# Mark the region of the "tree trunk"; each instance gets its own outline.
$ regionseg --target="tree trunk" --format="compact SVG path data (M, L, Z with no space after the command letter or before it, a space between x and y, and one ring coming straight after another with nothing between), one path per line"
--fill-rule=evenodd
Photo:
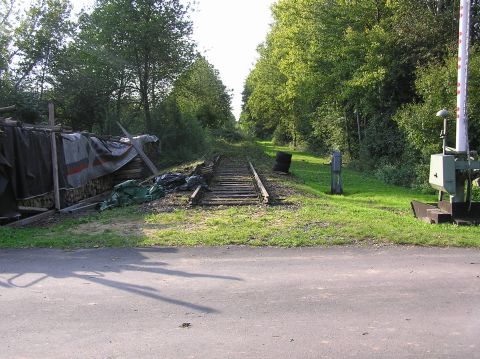
M117 119L115 120L120 121L121 119L121 105L123 94L125 91L125 75L123 72L120 80L120 84L118 90L116 102L116 115Z
M46 59L42 68L42 72L40 82L39 100L41 102L43 99L44 89L44 85L46 73L47 63L48 60Z
M357 122L357 126L358 134L359 145L361 145L361 135L360 118L359 113L357 109L355 109L356 118Z
M349 154L352 155L351 145L350 140L348 128L348 123L347 114L345 110L344 115L345 129L345 133L346 143L348 151Z
M145 129L146 133L151 133L152 131L152 124L150 107L150 103L148 93L148 86L141 86L141 92L142 102L144 113Z
M150 76L148 55L145 55L143 62L138 69L137 72L139 78L140 96L140 101L143 107L145 131L148 133L151 133L152 127L151 113L150 106L149 92ZM139 58L137 53L137 59Z
M381 20L381 8L379 8L383 5L381 5L382 1L377 0L376 3L376 23L379 24Z
M443 8L443 0L437 0L437 14L440 14L442 12Z

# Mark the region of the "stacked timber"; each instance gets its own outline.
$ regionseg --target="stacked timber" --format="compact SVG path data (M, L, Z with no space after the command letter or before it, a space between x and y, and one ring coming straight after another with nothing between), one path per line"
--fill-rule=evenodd
M114 185L114 175L110 174L96 179L90 180L86 185L76 188L62 189L61 193L63 201L62 207L68 206L111 190ZM17 203L19 207L42 208L54 208L54 196L52 192L31 198L18 200Z
M63 191L64 204L67 206L77 203L81 201L95 196L111 190L114 185L114 175L110 174L96 179L91 180L84 186L72 189L67 189Z
M154 163L158 163L160 160L160 147L158 142L156 143L151 142L149 143L145 143L143 146L143 150L146 156Z
M31 198L17 200L17 205L20 206L26 207L41 208L47 208L49 209L54 207L54 196L53 192L52 192Z
M138 154L134 159L120 169L114 173L114 185L121 183L128 180L140 180L146 178L152 174L150 169L146 165L144 160ZM159 158L159 147L158 143L145 143L143 146L143 150L146 155L150 160L154 162L158 162Z
M137 180L142 179L148 176L148 170L145 165L142 159L137 155L135 158L120 169L114 173L114 185L118 184L128 180Z

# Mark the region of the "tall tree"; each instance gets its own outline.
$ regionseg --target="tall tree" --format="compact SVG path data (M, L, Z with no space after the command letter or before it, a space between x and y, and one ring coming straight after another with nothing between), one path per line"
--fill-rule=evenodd
M211 129L225 127L234 123L234 118L231 107L231 95L221 80L219 73L203 56L199 56L196 60L188 69L176 82L172 95L176 97L181 110L185 113L190 112L201 123L203 127Z
M276 113L274 126L275 134L286 131L295 145L296 139L318 149L329 150L331 145L346 150L354 157L358 157L363 150L368 158L397 158L402 149L402 136L391 116L398 108L416 98L414 87L416 68L431 61L439 61L447 52L449 43L452 39L452 13L445 10L450 1L442 2L439 14L436 0L370 0L360 1L338 0L280 0L273 8L274 23L264 46L260 50L260 58L248 79L249 95L244 106L246 113L256 121L262 123L261 112L271 114Z
M0 84L3 79L4 81L4 76L9 67L10 61L10 55L9 51L11 40L12 31L11 26L11 17L13 9L14 1L2 0L0 2Z
M99 0L91 16L93 22L101 34L100 40L105 41L103 45L110 48L114 56L124 62L129 73L133 78L132 86L138 91L139 101L143 111L145 128L148 132L152 130L152 108L169 90L172 84L190 62L192 58L194 45L191 39L192 25L188 17L189 8L185 6L178 0L138 0L134 1L120 0ZM111 43L118 45L112 48Z
M18 26L15 30L14 39L14 55L17 60L18 65L15 71L15 89L28 86L37 92L40 100L42 100L46 83L50 81L49 76L56 57L64 45L70 33L71 23L69 19L71 8L70 0L36 0L28 10Z

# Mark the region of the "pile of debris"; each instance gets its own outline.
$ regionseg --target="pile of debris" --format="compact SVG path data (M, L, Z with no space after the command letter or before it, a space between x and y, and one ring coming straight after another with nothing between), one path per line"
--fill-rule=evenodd
M64 213L89 207L105 198L105 193L112 190L115 184L129 180L143 180L149 172L158 176L158 172L145 152L155 153L159 146L159 140L154 136L145 135L133 137L119 124L126 138L114 136L100 136L87 132L74 132L71 128L55 123L54 107L49 103L49 121L48 125L29 124L16 119L16 106L0 108L0 224L8 224L14 226L21 226L38 221L56 212Z
M14 227L18 227L34 223L50 217L56 213L69 214L96 209L104 210L110 208L153 201L174 192L191 191L201 188L208 189L208 184L213 174L214 162L200 164L187 174L181 173L160 173L153 162L157 162L160 148L158 138L147 134L134 137L119 123L117 123L125 137L107 136L99 136L86 132L74 132L71 128L55 123L55 112L53 104L49 104L48 125L28 124L16 119L16 106L0 108L0 225L5 224Z
M149 184L139 182L134 180L129 180L115 186L113 192L99 206L100 211L117 207L122 207L136 204L140 204L157 200L169 194L177 192L190 192L200 187L208 191L208 182L213 174L213 164L202 163L195 168L192 172L188 174L168 172L155 177L150 181L154 182Z

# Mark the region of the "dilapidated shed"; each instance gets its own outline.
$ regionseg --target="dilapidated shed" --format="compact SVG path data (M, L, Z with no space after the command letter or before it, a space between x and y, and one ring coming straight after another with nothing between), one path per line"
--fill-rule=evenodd
M34 213L45 211L55 207L54 192L54 178L58 172L58 182L60 203L62 207L69 206L82 200L110 190L114 185L127 177L135 179L145 177L148 173L135 147L128 138L98 136L85 132L74 132L63 126L30 125L18 121L13 117L0 117L0 223L6 223ZM133 138L137 145L147 150L150 156L155 157L158 140L155 136L144 135ZM52 137L56 139L56 156L53 155ZM15 110L10 107L2 112ZM54 161L56 165L58 171L54 167Z

